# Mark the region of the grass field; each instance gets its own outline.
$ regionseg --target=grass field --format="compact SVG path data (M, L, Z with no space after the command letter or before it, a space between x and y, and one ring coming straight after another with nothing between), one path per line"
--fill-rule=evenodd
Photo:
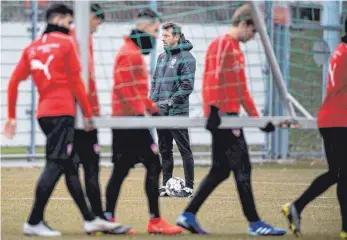
M254 192L259 213L264 220L277 226L287 228L287 223L280 213L281 205L295 198L308 185L315 176L325 170L320 166L311 167L302 165L297 167L281 165L259 165L254 167L253 176ZM19 239L24 238L22 234L22 226L28 215L33 201L33 190L41 171L41 168L1 168L2 194L1 198L2 206L1 211L2 239ZM274 237L253 237L247 236L247 225L241 210L233 179L230 178L219 187L205 203L198 215L199 220L203 226L213 234L203 238L210 239L274 239ZM117 217L121 223L132 225L138 234L132 237L126 236L112 236L90 237L94 239L109 239L113 238L132 239L198 239L200 236L193 236L186 232L181 235L173 237L153 236L146 235L146 226L148 218L146 201L143 184L144 168L136 168L129 175L123 187L117 211ZM305 211L303 215L303 232L306 239L337 239L340 228L340 221L339 210L334 187L311 204ZM63 235L62 239L84 239L88 238L82 231L82 219L65 188L64 180L60 181L46 209L46 219L50 226L57 230L62 231ZM162 215L169 221L173 222L187 204L189 199L167 198L160 201ZM101 182L103 194L110 172L109 168L101 168ZM209 168L198 167L195 172L197 183L201 180ZM175 168L175 175L182 177L184 171L180 168ZM289 234L279 239L295 239L293 235Z

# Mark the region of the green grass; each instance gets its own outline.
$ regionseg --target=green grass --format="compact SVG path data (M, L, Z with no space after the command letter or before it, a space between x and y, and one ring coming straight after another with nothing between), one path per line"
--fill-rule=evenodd
M324 170L314 167L301 167L297 164L291 168L280 165L265 165L253 167L253 188L258 211L262 219L279 227L287 228L287 222L280 213L281 205L298 197L313 179ZM243 214L233 177L230 177L227 181L223 182L206 201L197 215L200 222L212 235L204 237L204 239L233 240L251 239L271 240L275 237L247 237L247 224ZM1 212L1 239L23 239L22 227L28 216L33 202L35 184L41 173L42 168L1 168L1 176L2 188L1 201L2 205ZM149 236L146 232L146 225L148 220L147 203L144 191L144 180L145 172L143 168L136 168L131 171L122 188L116 212L117 218L122 224L131 224L138 234L132 237L122 236L113 236L91 237L95 239L139 239L143 240L150 239L202 239L202 237L192 235L186 232L181 235L172 237L158 236ZM305 239L311 240L330 239L338 239L341 222L335 187L333 187L310 204L303 213L302 229ZM82 233L82 218L66 189L64 178L61 178L45 211L45 219L51 227L63 233L62 237L55 239L84 239L91 238ZM167 198L160 198L160 205L162 216L172 223L188 204L189 199ZM101 168L100 177L100 182L103 199L105 202L105 188L111 172L111 168ZM196 187L209 169L197 167L195 169ZM174 176L184 177L183 169L175 167ZM296 239L293 235L289 234L279 238L285 240ZM31 240L44 238L30 238ZM80 175L83 181L83 174Z

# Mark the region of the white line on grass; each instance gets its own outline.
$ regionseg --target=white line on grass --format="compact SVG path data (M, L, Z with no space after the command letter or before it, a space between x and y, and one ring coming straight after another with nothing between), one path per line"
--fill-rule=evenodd
M32 197L2 197L1 201L2 200L34 200L34 198ZM145 197L133 197L131 198L120 198L120 201L124 201L128 202L137 201L147 200L147 198ZM69 197L53 197L49 199L52 200L70 201L74 200L73 199ZM240 199L237 197L212 197L214 196L207 198L209 199L220 199L220 200L224 199L228 200L229 199ZM336 197L330 197L320 196L322 197L318 197L318 199L336 199ZM182 200L184 199L178 198L165 198L165 200L168 199ZM286 197L282 197L280 198L275 198L279 200L282 199L289 199ZM104 197L102 197L102 199L107 199Z

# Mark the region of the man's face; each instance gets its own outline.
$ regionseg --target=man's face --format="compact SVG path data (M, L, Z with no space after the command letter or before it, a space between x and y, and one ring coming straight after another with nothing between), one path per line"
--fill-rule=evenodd
M92 34L96 32L98 28L102 23L102 22L101 18L97 17L93 12L90 17L90 33Z
M73 22L73 18L70 14L66 14L66 15L57 16L57 19L56 17L54 23L60 26L64 27L68 29L70 29L71 26Z
M246 42L250 40L254 37L256 33L256 29L254 25L253 24L247 25L246 21L242 21L239 25L240 30L239 41L244 42Z
M158 38L159 33L160 23L159 21L155 21L157 22L151 23L146 24L144 28L143 27L143 32L145 32L151 35L156 38Z
M171 28L167 29L163 29L162 35L162 39L164 47L169 46L176 46L178 43L179 39L179 35L177 34L174 36L172 32L173 29Z

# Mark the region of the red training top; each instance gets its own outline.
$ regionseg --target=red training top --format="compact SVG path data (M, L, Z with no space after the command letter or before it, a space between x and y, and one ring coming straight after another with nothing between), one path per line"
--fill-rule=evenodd
M254 102L248 90L245 72L245 60L244 55L240 49L239 42L228 34L217 38L209 45L205 59L205 67L203 77L203 92L202 92L204 112L205 116L209 116L210 105L214 105L220 109L220 113L239 113L241 103L250 116L259 117L259 115Z
M326 96L321 106L317 116L318 124L318 128L341 127L347 127L347 43L340 43L336 49L331 57L329 65L329 73L327 87L326 92Z
M149 89L149 77L148 68L144 58L143 57L140 49L129 37L125 37L125 41L119 50L115 58L114 71L113 70L114 84L112 92L112 116L127 116L144 115L145 112L154 113L158 111L156 104L148 97Z
M74 96L78 100L84 112L86 118L92 117L92 110L87 97L86 91L80 76L80 64L74 43L71 37L59 32L54 32L43 35L25 48L19 61L12 74L8 87L8 118L15 119L16 115L15 109L18 91L18 86L21 81L26 79L31 74L39 93L39 101L37 109L37 118L43 117L69 115L74 117L75 113L75 105Z

